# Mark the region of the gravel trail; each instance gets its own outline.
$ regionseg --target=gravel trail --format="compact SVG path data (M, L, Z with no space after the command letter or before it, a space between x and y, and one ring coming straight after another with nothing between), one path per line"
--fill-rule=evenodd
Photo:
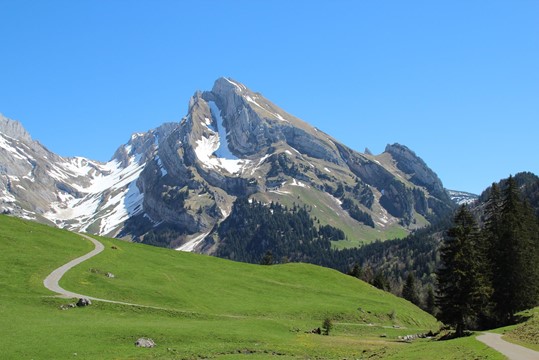
M477 341L478 340L506 356L510 360L539 360L539 352L508 342L502 339L502 335L493 333L485 333L476 337Z
M100 242L88 236L83 234L78 234L91 242L95 245L95 249L86 254L67 263L56 269L50 274L46 277L43 283L46 288L58 294L59 296L67 298L79 298L83 297L88 298L92 298L85 295L78 294L64 289L59 285L59 281L67 271L86 260L87 260L103 251L105 246Z
M76 293L63 289L58 283L65 273L74 267L100 253L104 250L104 245L97 240L84 234L77 234L92 242L95 246L94 250L65 264L56 269L47 276L43 282L44 286L48 289L58 294L59 297L68 298L85 298L98 301L125 305L158 309L163 309L165 308L151 306L104 299Z

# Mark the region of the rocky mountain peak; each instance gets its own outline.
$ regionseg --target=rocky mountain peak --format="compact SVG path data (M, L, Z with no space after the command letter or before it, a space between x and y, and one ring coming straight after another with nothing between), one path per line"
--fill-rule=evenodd
M238 93L247 92L251 92L247 87L239 82L232 79L224 77L220 77L215 81L211 92L221 95L225 93L232 92Z
M32 140L30 135L22 125L21 123L15 120L10 119L0 114L0 132L8 136L17 140L30 141Z
M169 122L163 124L157 128L143 133L133 133L127 143L119 147L114 154L111 160L116 160L124 167L128 166L130 157L135 157L139 163L146 162L157 148L160 142L167 138L170 134L179 127L178 123Z
M396 143L391 145L388 144L385 149L385 152L390 154L395 161L398 168L405 173L411 176L412 181L417 184L425 187L434 196L443 198L445 201L448 197L441 181L435 172L429 168L425 162L411 150L407 146Z
M307 208L323 223L359 230L349 234L358 244L363 236L378 237L385 229L399 227L406 231L414 229L417 219L434 218L445 213L452 205L438 178L416 154L400 144L389 145L381 156L356 152L320 130L286 112L257 92L230 78L218 78L210 91L196 91L189 101L188 112L179 123L167 123L150 131L133 134L127 143L119 147L110 162L102 163L80 158L61 158L36 145L35 151L13 137L31 139L20 123L0 118L0 129L7 135L0 150L0 207L14 213L18 208L29 217L39 217L62 227L104 235L126 237L152 244L192 251L214 252L220 243L214 229L230 215L236 198L249 198L266 203L298 204Z

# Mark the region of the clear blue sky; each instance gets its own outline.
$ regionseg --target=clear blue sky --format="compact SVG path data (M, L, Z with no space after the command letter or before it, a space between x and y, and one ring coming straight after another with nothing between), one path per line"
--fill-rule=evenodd
M440 177L446 187L478 193L494 181L520 171L539 172L539 0L432 1L246 1L82 0L56 1L0 0L0 113L22 122L34 138L62 156L82 156L105 161L135 132L146 131L168 121L179 121L186 113L189 97L197 90L210 90L216 77L229 76L258 91L289 112L323 130L354 149L381 153L387 143L400 142L415 151Z

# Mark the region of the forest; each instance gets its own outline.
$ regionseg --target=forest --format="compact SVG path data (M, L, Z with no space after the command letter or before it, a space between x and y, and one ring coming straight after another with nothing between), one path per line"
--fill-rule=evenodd
M267 205L245 199L237 199L231 214L217 229L221 242L217 256L244 262L269 264L289 262L306 262L333 268L366 281L377 287L404 297L428 311L447 321L447 303L452 301L443 296L454 293L449 284L455 280L445 275L455 272L451 257L450 245L455 243L454 239L460 236L463 218L473 219L473 237L478 236L472 247L460 249L474 265L466 264L468 270L477 265L484 270L474 275L485 279L480 287L484 293L483 300L491 295L495 300L487 304L479 302L474 313L466 315L459 328L479 328L493 324L510 323L516 310L536 303L539 298L539 267L532 265L539 263L539 219L539 178L532 173L520 173L487 188L476 203L458 209L454 215L443 219L425 228L416 230L405 238L371 243L358 248L338 250L333 248L331 242L345 238L341 230L328 226L322 226L309 215L308 208L295 206L290 209L275 203ZM503 309L509 290L501 286L522 277L520 286L523 290L514 304ZM500 233L493 229L494 224L507 230ZM515 204L513 209L507 208L509 199ZM532 294L529 300L526 294Z

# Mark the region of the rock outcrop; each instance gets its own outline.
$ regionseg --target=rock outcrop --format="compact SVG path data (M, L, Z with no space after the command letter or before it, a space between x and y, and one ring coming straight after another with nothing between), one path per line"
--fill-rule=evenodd
M425 187L432 195L444 200L447 200L448 196L439 177L429 168L425 162L406 146L398 144L391 145L386 145L385 152L390 154L395 161L398 168L402 171L410 176L410 181L417 185Z
M83 307L90 306L92 303L90 299L86 298L79 298L76 304L77 307Z
M0 126L1 132L5 135L14 139L31 143L32 139L30 135L22 125L21 123L15 120L9 119L4 116L0 113Z
M279 202L311 206L313 215L334 226L367 227L374 226L377 234L396 225L411 230L417 217L433 219L444 214L453 206L436 174L408 148L397 144L388 146L383 154L360 153L340 143L327 134L282 110L262 95L229 78L219 78L210 91L196 92L189 101L187 114L180 122L164 124L155 130L133 135L125 145L120 146L108 163L101 163L82 158L63 158L52 153L31 138L18 122L0 117L0 206L2 210L48 222L73 230L127 238L155 245L212 253L220 244L213 229L230 214L235 199L249 197L265 202ZM350 215L351 211L365 214L360 217Z
M152 348L156 346L156 344L154 340L150 338L146 338L142 337L144 338L140 338L135 342L135 346L137 347L148 348Z

